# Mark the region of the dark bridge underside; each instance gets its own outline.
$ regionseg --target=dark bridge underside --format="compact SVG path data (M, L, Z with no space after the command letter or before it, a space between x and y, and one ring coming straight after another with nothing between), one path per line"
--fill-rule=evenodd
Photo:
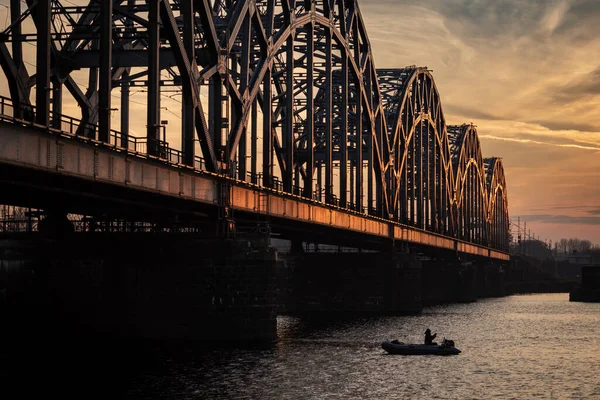
M188 200L174 198L155 193L98 182L89 181L30 168L26 168L0 163L0 184L3 189L0 193L0 203L46 210L50 212L70 213L101 218L105 217L135 222L147 222L170 227L176 221L183 226L200 227L200 233L210 236L215 235L219 221L219 207ZM315 230L312 224L269 216L268 223L273 233L282 238L292 240L298 238L315 243L345 246L376 250L386 250L391 248L391 242L356 232L343 232L339 229L324 227ZM243 230L250 229L262 222L252 213L234 210L233 214L237 227Z
M94 217L98 219L119 220L130 222L146 222L156 224L158 228L178 226L184 228L191 227L202 236L213 237L221 230L226 221L222 220L220 206L201 203L185 199L166 196L148 191L118 186L113 184L84 180L43 170L0 163L0 184L3 189L0 193L0 203L45 210L46 213L68 213ZM448 255L450 250L421 245L417 243L404 243L383 237L321 225L316 230L314 224L276 216L260 216L244 210L233 210L231 214L239 231L245 232L268 224L273 237L295 241L350 247L379 251L388 251L394 248L410 248L412 252L425 252L432 257L437 253Z

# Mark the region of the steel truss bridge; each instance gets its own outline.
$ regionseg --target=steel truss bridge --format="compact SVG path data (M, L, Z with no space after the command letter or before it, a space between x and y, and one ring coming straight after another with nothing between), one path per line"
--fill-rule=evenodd
M283 226L301 221L306 232L315 232L320 225L332 228L331 232L355 231L371 236L443 248L508 260L508 202L503 166L500 158L484 158L475 125L448 126L446 122L439 93L428 68L376 69L366 29L356 0L50 0L10 0L8 26L0 34L0 61L9 97L0 98L0 164L4 170L2 202L22 205L18 193L24 186L41 188L49 180L64 193L102 192L107 208L111 197L129 196L127 190L140 193L135 201L156 201L171 196L192 204L189 208L218 204L226 216L234 210L248 214L269 215ZM181 121L180 146L169 146L160 113L177 105ZM136 136L131 120L145 119L144 133ZM81 204L92 204L88 198L72 211L91 212ZM51 191L49 186L34 193L43 196ZM144 116L139 111L140 95L141 91ZM28 205L36 205L29 192Z

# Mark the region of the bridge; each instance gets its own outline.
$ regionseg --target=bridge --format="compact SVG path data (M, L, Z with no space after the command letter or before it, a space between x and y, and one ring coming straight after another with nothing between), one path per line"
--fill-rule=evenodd
M88 231L131 234L150 224L153 232L172 233L171 239L148 239L163 250L173 242L201 236L207 253L257 227L266 227L266 235L289 240L297 250L308 242L358 249L368 265L385 251L409 266L430 258L498 264L508 261L509 222L506 182L501 158L484 158L474 124L448 125L431 71L424 66L377 70L357 0L258 0L242 1L200 0L26 1L10 0L10 24L0 34L0 58L6 95L0 98L0 203L43 210L39 228L52 238L51 255L64 245L63 235L73 229L66 215L85 215ZM78 236L81 249L109 240L106 236ZM167 136L166 114L173 116L180 134ZM138 240L125 235L138 249L145 248ZM266 249L265 262L273 261ZM194 258L187 249L185 259Z

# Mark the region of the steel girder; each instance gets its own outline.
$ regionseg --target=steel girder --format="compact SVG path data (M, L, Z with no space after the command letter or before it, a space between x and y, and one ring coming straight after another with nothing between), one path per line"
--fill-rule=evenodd
M488 191L486 183L486 171L476 127L470 124L465 124L461 126L448 126L448 133L452 155L452 163L455 179L455 191L454 206L456 217L458 237L467 241L484 245L488 245L490 239L488 235L490 222L488 218Z
M11 0L11 25L0 35L0 64L8 81L16 116L60 127L64 86L82 110L78 134L109 141L116 137L116 145L128 147L130 89L142 87L147 91L147 152L160 156L168 144L160 139L161 104L166 101L165 87L173 87L181 92L181 163L327 203L472 241L484 241L483 222L472 222L478 234L464 233L465 221L485 213L490 217L491 196L487 200L475 197L475 176L468 161L457 180L438 90L427 68L376 70L366 29L356 0L52 0L47 2ZM25 67L22 44L37 42L36 71L31 76ZM120 98L120 132L113 131L110 116L114 97ZM31 87L38 87L35 107L28 102ZM475 211L467 211L471 202L478 204ZM499 190L505 200L505 185ZM112 93L120 87L120 96Z
M504 250L508 250L508 206L502 161L496 158L484 161L476 128L472 125L446 126L439 94L430 71L425 68L412 66L402 69L377 70L386 117L389 146L384 152L387 163L385 174L391 205L396 212L393 217L404 223L459 238L466 241Z
M453 209L454 187L450 150L444 117L439 94L430 71L425 68L410 67L402 69L377 70L383 94L383 102L386 115L388 138L385 154L388 161L385 168L387 186L394 217L401 222L443 234L454 234L455 225Z
M51 76L58 86L53 93L53 111L59 109L61 90L63 83L81 108L80 134L106 140L110 134L111 89L121 87L122 137L128 136L128 91L131 86L147 86L147 135L149 153L157 153L151 142L159 142L161 87L170 84L182 88L182 145L185 163L192 166L194 158L194 137L190 134L195 128L206 168L263 184L346 207L383 216L388 216L387 195L381 203L375 196L383 194L381 146L385 140L384 121L374 64L366 31L356 2L344 0L299 1L289 0L228 1L190 0L128 0L63 2L56 0L46 3L50 16L36 17L37 39L33 34L18 35L17 31L28 16L39 14L37 1L28 0L29 9L19 14L4 34L5 41L18 45L42 39L51 49L41 60L54 65L35 74L39 83ZM2 58L5 74L13 79L18 76L11 56L7 50ZM88 70L87 91L83 93L74 75L81 69ZM19 104L26 102L26 91L14 88L10 96ZM202 86L208 86L208 102L199 96ZM262 125L262 147L252 145L260 137L258 125ZM39 106L50 111L43 97L38 97ZM256 161L262 151L263 166L260 170ZM42 22L52 26L51 30L40 28Z
M486 158L484 161L486 172L486 180L488 195L488 210L487 212L490 232L489 236L490 240L490 247L496 248L507 252L509 248L509 237L508 239L509 225L508 202L506 183L503 164L501 158Z

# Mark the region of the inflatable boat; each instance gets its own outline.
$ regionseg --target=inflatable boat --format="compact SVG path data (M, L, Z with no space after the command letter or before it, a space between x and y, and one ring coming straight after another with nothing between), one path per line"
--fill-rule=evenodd
M462 352L454 346L454 341L445 338L441 344L434 343L430 345L422 344L406 344L397 340L387 341L382 343L382 348L391 354L410 355L455 355Z

